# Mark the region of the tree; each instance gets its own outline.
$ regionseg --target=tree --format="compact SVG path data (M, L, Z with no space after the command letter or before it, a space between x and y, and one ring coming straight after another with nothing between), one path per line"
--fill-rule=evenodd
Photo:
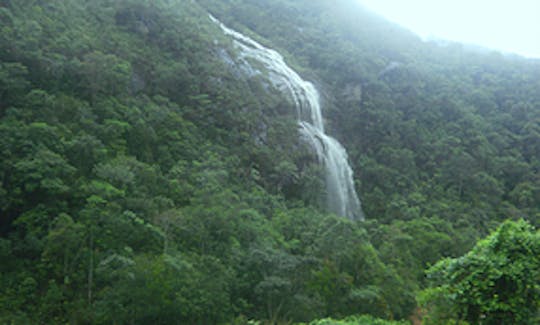
M97 95L102 93L107 94L116 94L126 90L131 74L131 65L127 62L120 59L112 54L105 54L98 51L94 51L85 55L81 65L81 73L84 78L85 88L88 90L91 101L94 102Z
M485 239L480 241L470 252L459 258L441 260L428 271L428 275L433 285L420 294L420 301L427 310L428 324L441 324L444 320L466 321L472 324L533 324L537 320L540 303L540 233L524 220L518 221L506 221L493 233Z
M23 96L29 84L26 79L28 72L26 67L19 63L8 63L0 62L0 113L3 115L4 110L17 99Z

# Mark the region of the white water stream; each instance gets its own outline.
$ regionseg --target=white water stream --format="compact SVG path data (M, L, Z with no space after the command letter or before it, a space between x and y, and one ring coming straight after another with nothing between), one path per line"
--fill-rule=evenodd
M364 216L361 208L361 204L354 187L353 174L352 170L348 163L348 157L345 149L337 140L325 134L322 115L319 93L312 83L304 80L286 64L282 56L277 52L262 45L248 37L227 27L211 15L211 20L220 26L224 33L232 37L236 46L240 49L240 59L247 63L247 59L253 60L263 65L268 72L270 80L274 87L291 97L296 108L301 135L311 146L316 153L320 163L324 164L326 171L327 208L335 214L355 220L363 220Z

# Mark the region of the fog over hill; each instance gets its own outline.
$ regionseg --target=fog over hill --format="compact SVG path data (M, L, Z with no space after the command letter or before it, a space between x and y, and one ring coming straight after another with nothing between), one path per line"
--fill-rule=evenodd
M178 0L0 1L0 273L0 324L279 324L284 323L389 324L467 322L471 324L530 324L538 321L540 238L536 229L540 222L540 61L475 49L453 42L427 41L365 9L355 0Z

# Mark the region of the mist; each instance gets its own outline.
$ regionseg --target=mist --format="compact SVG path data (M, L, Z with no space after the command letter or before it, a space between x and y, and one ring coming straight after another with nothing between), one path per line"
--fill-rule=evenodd
M357 0L363 5L390 20L416 33L425 39L441 39L477 45L507 53L512 53L531 58L540 58L540 21L539 17L540 9L540 2L535 0L499 1L480 0L476 1L458 0L451 1L445 0L412 0L408 1L386 0Z

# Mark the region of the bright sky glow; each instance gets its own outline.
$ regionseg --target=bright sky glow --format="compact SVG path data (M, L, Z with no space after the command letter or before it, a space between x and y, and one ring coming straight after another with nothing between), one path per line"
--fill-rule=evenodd
M528 57L540 58L540 0L358 0L365 6L391 20L423 37L433 37L465 43L475 44L489 48L518 54Z

